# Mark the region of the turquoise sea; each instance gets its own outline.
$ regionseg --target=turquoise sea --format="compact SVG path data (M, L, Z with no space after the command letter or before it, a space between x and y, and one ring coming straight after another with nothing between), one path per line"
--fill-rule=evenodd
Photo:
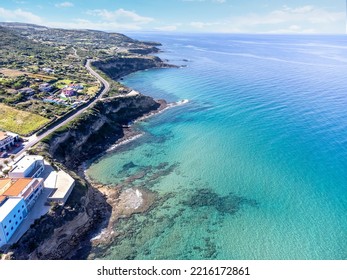
M347 259L347 36L215 35L206 34L192 35L166 35L154 34L131 34L138 39L162 42L160 57L174 64L188 66L180 69L159 69L134 73L123 79L125 84L147 95L172 101L189 99L189 103L171 109L134 126L145 133L142 137L109 153L93 163L87 171L88 176L103 184L119 184L134 174L139 177L129 185L144 187L158 193L157 200L151 211L120 220L115 229L120 235L110 246L97 248L94 253L97 259L281 259Z

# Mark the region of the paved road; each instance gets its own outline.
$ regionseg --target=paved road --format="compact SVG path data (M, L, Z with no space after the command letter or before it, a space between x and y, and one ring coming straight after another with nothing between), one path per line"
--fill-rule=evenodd
M91 68L90 63L93 61L90 59L88 59L85 66L88 71L104 86L103 90L98 94L97 98L86 107L81 109L76 109L75 113L68 118L64 121L60 123L58 123L44 133L38 136L34 135L28 138L28 140L25 144L25 147L15 156L19 157L21 155L28 149L36 144L44 138L66 124L74 119L86 110L92 106L99 100L109 91L110 87L109 83L96 72Z

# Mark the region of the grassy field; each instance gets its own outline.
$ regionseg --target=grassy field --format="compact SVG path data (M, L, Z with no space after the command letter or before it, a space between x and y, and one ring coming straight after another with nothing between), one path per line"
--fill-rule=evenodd
M0 116L1 114L0 123L0 129L17 133L21 135L25 135L38 129L45 124L49 122L49 119L43 117L36 114L18 110L0 103Z
M25 72L11 69L2 68L1 70L0 68L0 73L1 73L6 76L9 77L13 78L14 77L23 76L28 73Z
M56 88L61 89L68 85L72 83L74 81L67 79L63 80L60 80L55 83L55 87L58 87Z
M99 86L90 86L89 88L88 86L87 93L89 95L94 96L99 90Z

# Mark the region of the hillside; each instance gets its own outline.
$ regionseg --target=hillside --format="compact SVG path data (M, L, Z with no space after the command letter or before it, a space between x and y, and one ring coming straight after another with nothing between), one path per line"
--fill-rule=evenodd
M157 52L158 43L136 41L122 34L91 30L68 30L22 23L0 23L0 34L1 38L0 45L0 102L17 109L36 114L52 121L61 117L93 99L99 93L100 85L90 73L86 70L85 65L86 60L91 58L95 61L94 66L108 75L111 88L107 96L113 96L124 93L124 87L114 80L132 72L155 67L164 67L169 66L157 58L147 54ZM0 127L0 129L10 129L6 127ZM113 65L122 66L118 69ZM33 133L35 129L27 133Z

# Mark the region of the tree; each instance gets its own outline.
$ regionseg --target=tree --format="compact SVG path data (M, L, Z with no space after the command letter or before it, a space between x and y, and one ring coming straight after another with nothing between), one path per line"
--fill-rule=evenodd
M4 164L7 165L8 165L9 161L8 160L4 160Z

